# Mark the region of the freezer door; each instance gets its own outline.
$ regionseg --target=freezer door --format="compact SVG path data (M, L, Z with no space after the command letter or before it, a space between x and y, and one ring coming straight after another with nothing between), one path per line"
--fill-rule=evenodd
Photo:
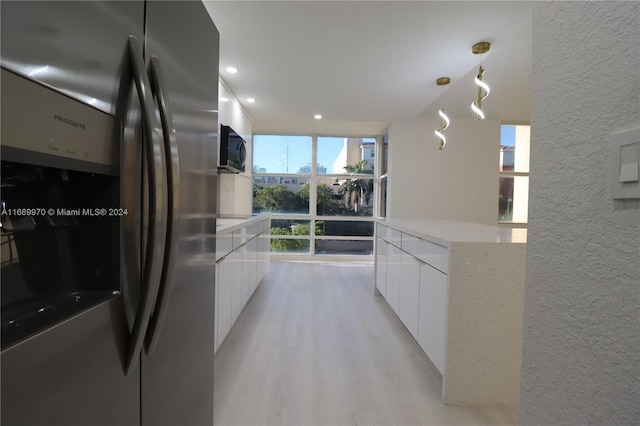
M142 356L142 425L211 425L213 420L213 312L215 253L214 235L217 206L218 125L217 108L219 34L201 2L148 2L147 7L147 43L145 54L148 62L155 56L162 71L167 97L172 112L179 155L180 183L179 208L180 222L175 241L176 245L174 271L167 284L169 289L167 310L153 351Z

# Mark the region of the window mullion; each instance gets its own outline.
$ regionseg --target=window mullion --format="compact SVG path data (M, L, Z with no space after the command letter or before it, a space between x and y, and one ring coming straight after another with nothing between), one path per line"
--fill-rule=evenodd
M381 186L380 175L382 168L382 156L383 158L382 149L382 136L380 135L375 138L375 154L376 158L374 170L374 192L377 196L374 199L374 207L373 218L380 218L381 206Z
M315 229L315 220L317 216L317 185L318 179L317 172L318 174L317 165L317 143L318 139L317 134L314 134L312 138L312 148L311 171L309 198L310 226L310 255L315 254L315 244L316 240Z
M526 172L505 171L504 171L499 171L499 176L504 177L529 177L530 173Z
M317 179L318 181L317 172L317 136L315 133L312 138L312 143L311 174L310 183L309 208L310 216L312 220L316 217L317 213Z

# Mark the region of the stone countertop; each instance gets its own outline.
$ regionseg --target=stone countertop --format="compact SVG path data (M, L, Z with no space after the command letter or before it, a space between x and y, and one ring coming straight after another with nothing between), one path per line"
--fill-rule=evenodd
M477 224L468 222L440 220L391 219L393 220L379 220L378 223L440 245L450 248L452 243L526 243L527 239L527 230Z
M226 217L218 218L216 224L216 234L226 234L242 228L252 223L269 218L270 218L270 215L266 215L254 215L246 217Z

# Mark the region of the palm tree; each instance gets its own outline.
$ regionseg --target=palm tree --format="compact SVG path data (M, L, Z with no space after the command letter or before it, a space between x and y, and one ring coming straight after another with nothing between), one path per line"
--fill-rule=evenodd
M346 165L344 168L347 172L353 175L354 174L372 174L372 170L370 169L365 169L365 167L368 162L368 161L364 159L359 161L354 165Z
M339 192L345 195L345 200L347 207L352 208L353 206L354 212L358 213L358 207L369 204L373 190L373 181L370 179L364 179L352 178L346 180L341 186ZM365 169L368 160L360 160L354 165L348 165L343 168L352 175L361 174L373 174L373 169Z

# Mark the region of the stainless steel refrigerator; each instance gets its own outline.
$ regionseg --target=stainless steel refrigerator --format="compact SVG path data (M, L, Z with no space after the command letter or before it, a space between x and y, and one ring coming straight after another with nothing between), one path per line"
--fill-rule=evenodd
M1 425L211 425L213 421L213 315L218 149L218 32L201 1L131 1L25 2L0 1L2 70L1 205L2 296Z

